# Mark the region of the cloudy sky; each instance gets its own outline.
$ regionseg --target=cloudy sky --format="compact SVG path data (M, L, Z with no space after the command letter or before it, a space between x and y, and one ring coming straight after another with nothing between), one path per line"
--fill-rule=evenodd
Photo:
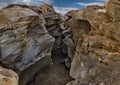
M69 11L72 10L82 9L83 8L87 6L88 5L98 5L103 6L106 0L0 0L0 6L1 8L9 4L17 4L15 3L20 4L35 5L40 6L42 4L46 3L52 5L55 9L56 11L62 14L64 14Z

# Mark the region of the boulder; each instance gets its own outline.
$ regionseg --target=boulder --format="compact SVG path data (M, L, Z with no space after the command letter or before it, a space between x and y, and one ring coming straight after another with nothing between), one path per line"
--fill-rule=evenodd
M21 84L19 85L25 85L28 80L32 77L43 67L52 63L51 58L51 54L55 39L49 34L44 24L45 22L44 18L32 9L30 7L22 5L11 5L2 9L1 8L0 15L0 49L1 47L0 55L1 53L0 60L2 65L8 68L14 69L19 75L23 75L24 72L24 76L22 76L22 78L24 82L20 81Z
M16 73L13 71L12 70L1 67L0 68L0 85L18 85L19 78L17 74L18 73Z

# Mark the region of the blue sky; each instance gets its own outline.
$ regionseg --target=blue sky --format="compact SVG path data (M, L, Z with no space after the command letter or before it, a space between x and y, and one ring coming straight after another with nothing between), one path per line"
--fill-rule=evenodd
M106 0L0 0L0 7L3 7L9 4L21 4L34 5L39 6L45 3L52 5L55 9L56 11L64 15L66 13L71 10L75 10L84 8L88 5L98 5L103 6Z

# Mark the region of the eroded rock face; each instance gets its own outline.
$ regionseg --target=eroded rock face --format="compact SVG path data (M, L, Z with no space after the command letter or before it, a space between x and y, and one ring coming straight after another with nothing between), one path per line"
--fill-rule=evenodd
M79 10L69 12L69 13L65 15L68 16L67 22L72 21L70 20L77 19L88 20L91 26L91 30L89 31L88 32L86 36L84 32L78 31L78 29L74 29L74 27L71 27L71 23L70 26L68 23L68 26L76 31L76 33L75 33L72 31L73 36L78 33L81 34L85 35L81 38L83 39L80 44L79 42L76 46L75 54L71 64L70 74L74 79L75 77L75 81L72 81L66 85L119 85L120 81L120 79L119 81L120 76L118 76L120 73L120 69L118 65L119 65L120 61L120 54L119 27L119 16L116 15L116 13L119 14L119 8L120 10L119 4L119 0L109 0L105 6L105 9L104 7L94 6L88 6L88 7L84 9L79 11ZM80 35L77 35L80 37L75 37L76 38L79 40L81 39ZM83 29L85 30L85 26ZM73 38L74 41L74 37L73 37Z
M110 16L111 20L111 24L109 29L111 29L111 34L113 37L114 38L120 41L120 34L119 30L120 32L119 26L120 28L120 15L119 17L120 11L120 1L118 0L110 0L106 3L105 7L106 9L106 13Z
M89 33L91 30L91 26L88 20L76 19L72 19L70 20L65 22L65 27L70 28L71 28L72 35L73 37L73 42L75 43L75 47L79 41L80 38L82 41L83 36L89 34Z
M66 20L60 14L56 13L53 7L47 4L41 6L41 7L21 5L11 5L4 8L0 10L0 61L1 65L7 68L11 68L19 74L19 85L47 85L45 84L54 85L64 85L69 82L67 85L119 85L120 81L120 66L119 68L120 60L120 36L119 29L120 25L119 16L120 9L119 5L120 1L118 0L109 0L105 5L105 7L98 6L94 5L95 6L89 6L82 10L72 10L66 14ZM0 82L4 83L7 81L14 82L15 85L17 85L17 81L18 77L14 78L14 73L12 74L13 78L6 79L6 75L3 76L2 69L0 76L1 77ZM70 82L71 78L68 76L70 69L70 76L75 79Z
M64 58L61 51L62 47L61 48L62 40L62 29L61 25L63 22L62 16L59 14L55 12L54 8L46 4L44 5L43 5L39 8L41 9L43 13L43 17L45 18L46 24L45 24L47 31L48 29L49 34L55 38L55 42L53 47L52 54L53 63L56 63L61 62L65 59Z
M98 83L100 85L102 82L103 84L104 85L118 85L120 81L119 80L119 76L116 76L119 74L119 70L120 70L119 66L118 66L120 62L119 60L120 56L119 49L120 51L120 43L117 42L103 36L95 35L97 36L91 36L85 37L81 47L77 47L77 48L72 64L70 75L75 78L81 78L85 80L85 82L92 83ZM109 80L105 80L106 77ZM108 73L108 74L106 73L107 71ZM117 81L116 83L114 82ZM111 69L113 70L110 70ZM100 80L97 80L98 79Z
M18 77L17 73L16 73L13 71L9 69L6 69L2 67L0 67L0 85L18 85L19 78Z
M20 82L21 84L19 85L25 85L25 84L29 79L30 77L34 76L36 72L37 72L43 67L51 63L52 63L51 56L52 48L54 44L55 39L48 33L44 24L44 18L36 12L27 6L17 5L12 5L2 9L0 12L1 12L0 19L1 20L0 27L0 46L1 50L0 55L1 53L0 60L2 65L9 68L13 69L19 73L21 75L27 76L22 78L24 82L23 84L21 80ZM32 69L32 73L31 71L30 69ZM27 78L27 79L24 78L28 77ZM40 63L41 62L43 63ZM29 71L26 71L27 70ZM29 75L30 74L32 75Z

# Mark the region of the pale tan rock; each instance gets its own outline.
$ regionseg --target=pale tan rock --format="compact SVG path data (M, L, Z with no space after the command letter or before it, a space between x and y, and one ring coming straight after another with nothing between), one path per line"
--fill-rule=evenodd
M0 67L0 85L18 85L18 83L19 79L17 74L13 71L9 69L7 69Z
M83 46L77 46L76 49L75 55L71 65L70 75L74 78L79 78L83 80L85 81L83 82L93 83L91 82L97 83L99 82L99 84L98 85L100 85L101 82L102 83L106 85L119 85L120 81L119 80L120 76L116 76L119 74L120 69L118 65L119 65L120 61L120 43L119 43L108 38L103 36L95 35L96 36L91 36L85 37L83 42L82 45ZM98 81L102 81L100 82ZM78 83L77 85L79 85ZM110 70L111 69L113 70ZM116 81L118 82L115 82Z
M109 37L110 38L115 39L120 41L119 31L120 23L119 25L120 21L120 16L119 18L120 12L120 4L119 6L120 1L118 0L110 0L105 4L105 8L103 7L98 6L94 5L95 6L89 6L82 10L71 11L66 14L66 16L70 17L74 19L81 19L88 20L90 22L92 29L91 34L95 34L93 35L97 34Z
M44 14L48 13L55 12L54 8L51 6L47 4L42 5L40 7L40 11L41 9L42 13L46 13Z
M70 75L74 78L76 79L76 80L71 82L72 83L68 83L68 85L81 85L79 84L88 85L119 85L120 81L120 79L119 81L120 76L118 76L120 72L119 73L120 69L119 66L118 66L120 62L120 37L119 30L120 24L119 19L119 8L120 10L119 0L110 0L106 3L105 7L93 6L89 6L86 8L82 10L72 11L65 15L69 17L68 21L69 21L73 19L80 19L87 20L90 22L91 26L91 31L89 35L85 36L83 36L83 40L82 42L77 44L75 54L72 62L71 65ZM80 83L76 83L77 79L78 80L80 80ZM84 32L79 31L78 30L78 34L79 32L82 34ZM78 37L78 41L80 38L81 37ZM69 25L68 23L68 26L71 26L71 24ZM73 31L73 36L75 35ZM117 13L118 15L116 15ZM75 32L77 33L77 31ZM74 41L74 38L73 39Z
M90 21L79 19L72 19L70 20L65 22L64 24L66 28L70 28L73 35L73 39L75 46L76 46L80 38L82 40L83 35L87 34L85 35L89 34L89 33L91 30L91 26L89 22ZM72 45L72 47L73 47L73 46Z
M118 0L110 0L106 3L105 7L108 15L110 15L113 20L118 21L120 20L120 15L119 17L120 13L120 1Z

